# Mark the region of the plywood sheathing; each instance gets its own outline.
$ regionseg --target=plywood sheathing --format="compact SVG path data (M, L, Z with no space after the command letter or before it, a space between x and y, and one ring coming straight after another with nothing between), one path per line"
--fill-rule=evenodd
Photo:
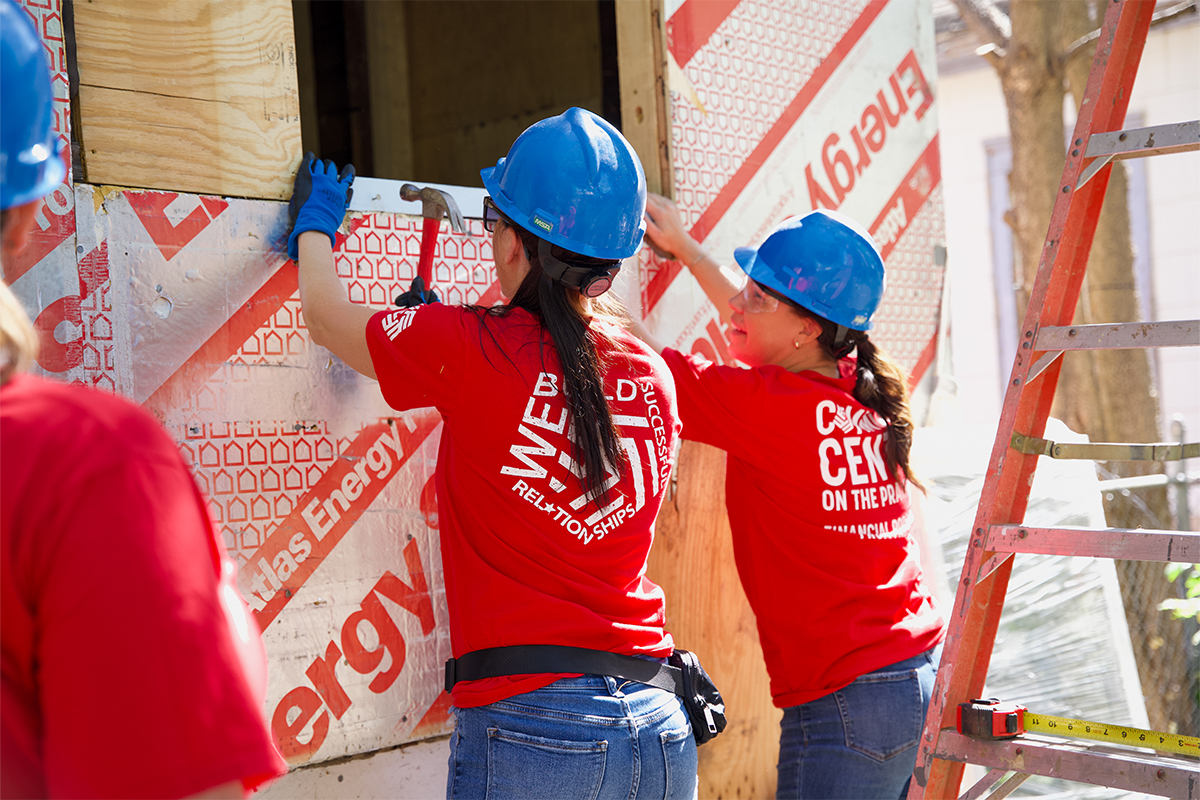
M301 145L294 36L290 0L108 0L104 2L76 1L74 5L79 84L80 137L87 182L250 198L283 199L289 196Z
M664 503L656 524L656 536L647 575L664 589L667 600L667 626L678 647L695 652L722 693L726 707L729 727L717 738L699 748L700 798L759 798L774 797L781 711L773 705L754 615L740 583L733 556L732 538L725 506L725 451L687 440L681 448L675 474L677 482L675 494Z

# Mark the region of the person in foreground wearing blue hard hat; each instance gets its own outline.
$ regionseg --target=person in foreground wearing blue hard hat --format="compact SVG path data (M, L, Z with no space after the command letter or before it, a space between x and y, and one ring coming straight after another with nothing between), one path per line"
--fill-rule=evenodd
M756 618L775 705L783 709L777 789L778 798L898 798L906 793L937 667L944 623L919 560L907 488L915 481L908 462L912 433L905 378L900 368L870 340L868 332L886 286L883 260L867 231L848 217L821 209L780 223L759 247L734 251L742 273L716 263L685 230L673 202L652 194L648 202L648 243L687 266L729 327L729 353L747 367L719 366L658 345L676 381L684 437L727 450L726 500L739 575Z
M490 308L428 303L383 312L350 303L335 270L331 247L352 187L352 172L308 157L298 175L290 255L298 259L302 307L311 336L361 374L378 379L384 399L396 410L436 406L444 420L435 476L441 546L453 655L445 674L457 721L450 742L448 798L691 798L697 792L696 745L687 713L676 694L651 684L673 654L673 638L664 631L664 592L644 576L655 518L664 497L679 427L671 377L660 357L626 331L616 305L605 295L621 263L642 246L646 182L636 153L616 129L589 111L574 108L527 128L497 164L480 172L488 194L482 211L505 304Z
M202 497L174 442L150 415L118 395L25 374L36 356L38 336L12 289L0 282L0 719L0 798L60 797L77 798L238 798L287 770L262 717L266 688L266 658L257 627L236 587L236 566L226 555ZM26 12L8 0L0 0L0 268L26 246L42 198L61 185L67 171L53 123L53 96L43 46Z

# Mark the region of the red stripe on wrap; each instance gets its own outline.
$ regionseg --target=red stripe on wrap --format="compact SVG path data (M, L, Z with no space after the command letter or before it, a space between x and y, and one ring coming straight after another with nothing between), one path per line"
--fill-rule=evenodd
M703 213L689 234L699 242L703 242L783 139L887 4L888 0L872 0L838 42L767 133ZM649 314L682 268L678 262L667 262L655 275L647 286L643 314Z
M668 48L679 66L684 67L733 11L741 0L685 0L667 22L666 29L668 40Z

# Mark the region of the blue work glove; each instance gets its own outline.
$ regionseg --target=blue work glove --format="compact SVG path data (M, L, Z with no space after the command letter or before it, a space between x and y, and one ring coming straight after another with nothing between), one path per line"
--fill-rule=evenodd
M409 290L397 296L394 302L397 307L411 307L426 304L439 303L440 299L432 289L425 290L424 279L418 275L412 282Z
M336 241L336 232L342 221L353 193L352 185L355 174L354 166L348 163L338 175L336 164L329 160L321 161L310 151L305 156L296 175L293 194L289 203L289 215L292 229L288 239L288 256L295 261L298 257L298 238L300 233L308 231L320 231L329 236L332 246Z

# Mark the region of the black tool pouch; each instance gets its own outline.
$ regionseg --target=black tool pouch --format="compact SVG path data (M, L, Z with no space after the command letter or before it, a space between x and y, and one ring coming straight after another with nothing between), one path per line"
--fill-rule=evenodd
M679 694L691 719L694 737L698 745L703 744L716 736L725 729L727 723L724 703L719 691L700 663L695 654L688 651L676 649L668 660L668 664L681 670L682 676L682 690Z

